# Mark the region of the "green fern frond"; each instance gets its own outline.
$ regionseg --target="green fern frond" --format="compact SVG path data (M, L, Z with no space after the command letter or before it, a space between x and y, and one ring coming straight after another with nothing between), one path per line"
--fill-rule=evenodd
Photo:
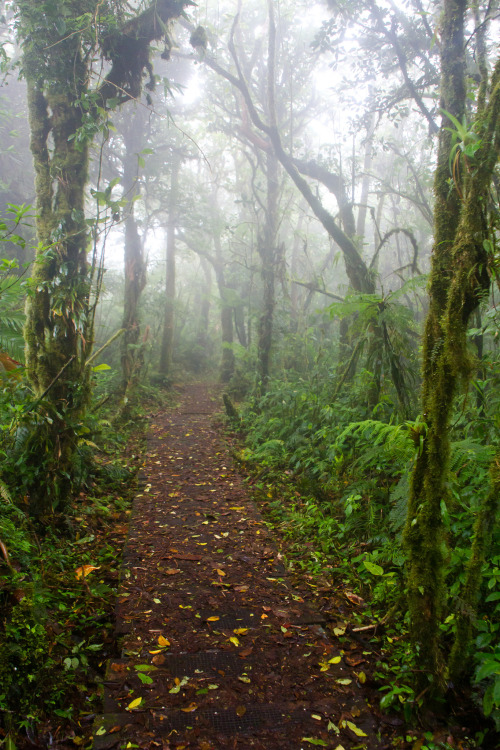
M343 442L351 437L356 447L368 444L383 450L387 457L392 457L402 462L406 462L410 460L415 452L415 448L409 432L410 423L390 424L376 420L366 420L351 423L342 431L336 441L336 445L340 448Z
M11 505L13 502L9 491L8 488L2 480L0 480L0 496L7 504Z

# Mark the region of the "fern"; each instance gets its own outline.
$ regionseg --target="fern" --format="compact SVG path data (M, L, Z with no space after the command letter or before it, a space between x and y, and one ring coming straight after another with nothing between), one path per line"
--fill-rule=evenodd
M380 455L382 451L385 458L395 460L402 463L407 463L414 456L415 448L409 432L412 423L408 422L396 425L374 420L366 420L351 423L341 432L336 441L335 447L341 451L343 443L351 439L353 446L359 447L368 443L372 448L370 455L374 453ZM367 453L365 453L362 460L358 459L363 465L367 464Z
M5 483L1 480L0 481L0 496L7 504L11 505L13 501L10 495L8 488Z

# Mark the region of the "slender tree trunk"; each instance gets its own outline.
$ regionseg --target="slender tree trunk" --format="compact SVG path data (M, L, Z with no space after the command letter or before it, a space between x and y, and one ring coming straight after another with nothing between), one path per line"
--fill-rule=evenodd
M123 186L124 194L130 202L127 208L125 223L124 272L125 281L124 300L122 353L121 357L122 371L122 392L127 395L138 381L143 361L143 353L139 351L140 329L139 302L146 283L146 266L143 245L134 212L135 202L134 198L140 193L137 181L137 149L141 142L142 128L145 119L136 111L130 128L126 128L124 132L125 153L123 171Z
M170 374L172 366L174 343L175 315L176 271L176 241L175 234L177 223L177 214L179 175L181 160L180 154L174 150L171 169L171 181L169 197L166 254L166 283L163 333L161 347L159 371L164 375Z
M368 199L369 197L371 178L369 174L372 162L373 140L375 125L375 116L372 114L367 130L367 136L365 141L365 145L363 165L363 172L360 201L356 230L357 237L361 248L364 239Z
M210 264L205 258L200 257L200 262L205 278L205 282L200 297L200 313L197 340L198 344L203 348L205 357L207 356L208 338L212 287L212 276Z
M233 308L229 302L226 292L227 286L224 273L221 265L218 265L215 269L220 298L221 312L220 311L222 342L222 351L220 373L220 381L223 383L228 383L234 373L235 364L235 360L233 348L234 337L233 314Z
M261 275L263 287L263 303L262 312L259 320L258 343L258 371L261 393L266 392L270 371L275 299L275 274L278 251L277 246L277 214L279 183L278 178L278 162L274 154L270 152L266 155L267 177L267 200L264 232L258 247L261 260Z

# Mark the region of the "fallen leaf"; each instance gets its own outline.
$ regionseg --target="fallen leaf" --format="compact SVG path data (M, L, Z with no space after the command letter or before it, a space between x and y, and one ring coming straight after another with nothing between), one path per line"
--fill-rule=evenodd
M336 680L337 683L343 685L348 685L352 683L352 680L348 678L341 678Z
M158 638L158 645L162 647L163 648L170 646L170 642L163 636L161 634Z
M139 707L143 700L143 699L144 698L140 697L135 699L126 707L126 710L132 710L138 707Z
M326 741L319 739L308 737L302 737L302 742L307 742L313 745L317 746L328 747L328 743Z
M207 618L207 622L214 622L219 620L221 618L218 616L212 616Z
M86 578L91 572L95 570L100 569L100 566L84 565L75 570L75 575L77 579Z
M240 642L238 638L234 636L232 637L230 637L229 640L234 645L238 647L239 645L240 647Z
M245 714L247 710L245 706L241 705L236 707L236 714L240 717L244 715Z
M251 683L250 677L249 679L248 676L244 675L241 676L239 676L238 679L239 680L244 683Z
M248 628L237 628L232 631L237 635L246 635L248 632Z
M158 665L158 666L164 664L166 660L166 657L161 653L156 655L155 655L152 660L153 664Z
M238 653L241 658L245 658L251 655L253 651L253 647L250 647Z
M174 575L180 573L180 569L176 568L169 568L163 571L165 575Z
M330 664L337 664L341 662L342 658L340 655L334 657L327 662Z
M350 729L356 736L361 737L366 737L367 735L365 732L358 727L352 722L347 720L343 720L339 723L342 729L346 727Z
M364 604L364 602L363 598L351 592L343 592L346 597L351 603L359 605Z
M181 708L181 712L182 711L187 713L195 711L198 707L198 706L195 702L191 703L186 707L185 708Z
M222 570L220 569L216 569L217 574L224 577L225 575L226 577L226 573Z
M360 673L355 673L359 682L362 684L364 684L365 683L367 678L365 673L362 671L358 672Z

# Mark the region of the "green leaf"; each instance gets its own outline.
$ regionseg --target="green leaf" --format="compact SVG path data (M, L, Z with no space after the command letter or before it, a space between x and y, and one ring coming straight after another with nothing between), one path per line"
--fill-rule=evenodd
M493 709L494 702L493 691L493 685L490 685L487 689L484 695L483 702L483 708L484 714L487 718L490 715Z
M144 684L152 684L153 680L149 675L139 672L137 676L139 677L140 681Z
M326 741L309 737L303 737L302 740L304 742L308 742L308 743L313 745L318 746L328 747L328 743Z
M483 662L479 667L476 672L475 677L475 681L478 682L494 674L499 675L500 677L500 661L492 659L488 659Z
M391 706L394 700L394 696L392 693L388 693L381 698L380 705L381 709L385 710Z
M92 367L92 371L95 372L99 372L107 370L109 370L112 368L107 364L103 363L96 366Z
M368 571L374 575L375 575L379 576L384 574L384 571L382 567L370 561L369 561L364 560L363 563L365 567Z

